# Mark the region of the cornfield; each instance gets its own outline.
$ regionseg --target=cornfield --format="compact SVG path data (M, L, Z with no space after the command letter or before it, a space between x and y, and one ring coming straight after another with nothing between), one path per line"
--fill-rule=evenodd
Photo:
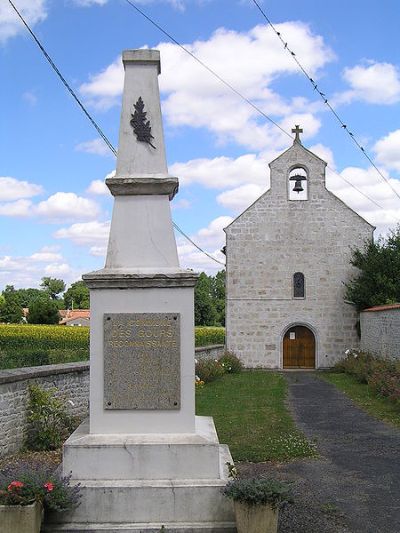
M83 361L89 359L89 327L73 327L54 325L0 325L0 369L25 367L68 362ZM195 327L195 346L202 346L224 343L225 331L223 327Z

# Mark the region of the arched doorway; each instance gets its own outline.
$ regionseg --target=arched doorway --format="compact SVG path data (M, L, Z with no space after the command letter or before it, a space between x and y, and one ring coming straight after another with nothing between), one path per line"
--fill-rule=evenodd
M313 332L308 328L304 326L291 326L284 335L283 344L283 368L315 368L315 338Z

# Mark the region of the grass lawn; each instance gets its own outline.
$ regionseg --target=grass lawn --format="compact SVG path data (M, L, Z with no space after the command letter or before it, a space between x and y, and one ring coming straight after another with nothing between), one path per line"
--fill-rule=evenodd
M327 372L320 374L320 377L333 384L339 389L349 396L352 400L374 417L394 425L400 428L400 408L385 398L378 397L370 390L368 385L360 383L352 376L344 373Z
M196 390L196 411L198 415L213 416L220 442L228 445L235 461L249 461L253 462L276 461L285 461L298 457L307 457L315 455L315 449L296 428L285 404L287 389L286 380L281 374L262 371L249 371L238 374L226 374L219 380L206 384L203 388Z

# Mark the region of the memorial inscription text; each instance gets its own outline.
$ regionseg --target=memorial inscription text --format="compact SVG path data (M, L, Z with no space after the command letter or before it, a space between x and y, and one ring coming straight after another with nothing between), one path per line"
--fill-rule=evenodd
M180 409L180 315L175 313L109 313L104 315L104 409L150 409L157 410Z

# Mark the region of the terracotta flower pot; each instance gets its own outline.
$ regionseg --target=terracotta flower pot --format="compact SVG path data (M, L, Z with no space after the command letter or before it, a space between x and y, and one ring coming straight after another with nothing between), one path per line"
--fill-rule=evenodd
M37 502L33 503L34 504L24 506L18 505L0 505L0 533L40 533L43 512L43 508L41 504Z
M251 506L240 502L235 501L234 506L236 518L237 533L276 533L278 524L278 510L272 508L270 504L260 505L255 505Z

